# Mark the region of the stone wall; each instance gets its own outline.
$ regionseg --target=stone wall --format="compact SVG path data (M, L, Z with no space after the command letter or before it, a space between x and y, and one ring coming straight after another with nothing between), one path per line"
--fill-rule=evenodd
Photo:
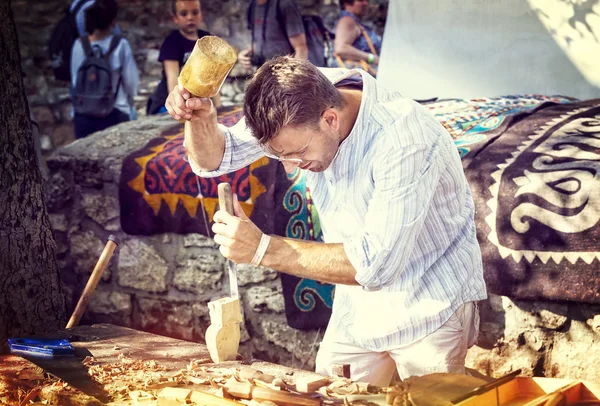
M202 341L209 322L207 301L228 295L228 285L224 261L213 242L201 235L164 234L147 237L126 235L121 231L118 201L118 186L122 157L140 148L162 130L174 125L168 117L147 117L140 120L124 124L75 142L56 151L47 161L50 170L46 198L57 243L57 253L69 309L73 308L101 252L109 234L120 236L122 242L96 291L82 323L107 322L194 341ZM600 306L574 303L528 302L493 295L481 304L481 334L477 345L469 351L468 366L495 377L521 367L525 375L577 378L600 380L600 351L596 350L600 337ZM280 279L277 273L268 269L249 266L238 266L239 282L244 315L241 351L244 355L287 365L312 369L318 344L324 331L298 331L287 326Z
M480 304L481 316L481 329L477 345L470 350L467 359L468 365L485 374L498 376L520 368L527 375L591 380L600 381L600 352L598 348L600 341L600 306L580 303L514 300L504 296L490 295L489 299Z
M71 106L68 84L56 81L52 75L47 54L47 43L54 25L63 15L71 0L12 0L12 8L18 31L25 87L33 119L39 124L43 150L47 154L55 148L73 141ZM118 23L124 35L131 44L141 77L140 91L134 102L138 117L144 116L147 99L155 87L160 77L162 66L157 60L161 43L170 30L175 28L170 15L170 0L119 0ZM248 0L202 1L204 20L203 28L225 39L237 49L246 48L251 40L246 25L246 12ZM222 100L224 105L241 104L246 75L236 65L222 89ZM331 28L339 9L336 0L296 0L305 14L320 14ZM365 20L382 34L385 21L388 0L371 0L371 12Z

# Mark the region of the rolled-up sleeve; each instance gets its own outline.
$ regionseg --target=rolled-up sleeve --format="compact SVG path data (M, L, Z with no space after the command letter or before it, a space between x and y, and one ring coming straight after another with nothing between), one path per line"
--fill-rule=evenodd
M205 177L215 177L232 172L236 171L250 164L264 156L264 153L258 142L247 128L243 117L237 124L231 127L227 127L219 124L219 127L223 130L225 138L225 148L222 160L220 166L216 169L212 171L202 171L190 158L189 162L192 169L198 176Z
M378 290L392 283L405 268L412 253L415 241L421 230L435 190L439 181L441 168L440 157L436 146L419 144L404 146L390 146L389 152L377 160L373 168L374 194L367 208L364 231L344 243L345 252L356 271L356 281L366 290Z

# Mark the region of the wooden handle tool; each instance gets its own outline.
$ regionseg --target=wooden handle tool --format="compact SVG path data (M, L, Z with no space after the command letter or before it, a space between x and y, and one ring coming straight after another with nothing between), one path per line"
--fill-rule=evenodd
M240 328L239 323L242 322L238 289L237 276L235 265L232 261L227 260L227 265L229 273L231 296L212 301L208 303L211 323L206 332L205 339L212 360L216 363L236 359L239 346L240 336ZM231 188L229 184L221 182L218 186L219 201L220 209L224 210L228 213L233 215L233 204Z
M108 265L116 248L120 242L117 236L110 235L102 253L88 281L82 294L70 319L66 326L67 329L77 326L87 307L91 299L93 293L102 276L104 271Z

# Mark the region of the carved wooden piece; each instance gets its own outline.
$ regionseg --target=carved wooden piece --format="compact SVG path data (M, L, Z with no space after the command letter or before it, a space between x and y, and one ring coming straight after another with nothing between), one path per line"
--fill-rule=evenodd
M240 328L239 324L242 320L241 316L239 299L236 298L226 297L208 303L211 324L206 331L206 342L212 361L218 363L236 359L239 346L240 336Z
M313 393L323 386L327 386L330 382L329 378L309 376L301 376L296 379L296 391L303 393Z
M208 303L211 324L206 331L206 342L212 361L217 363L236 359L239 346L240 336L240 328L239 323L242 321L239 298L235 297L225 297ZM226 183L222 183L218 185L220 208L233 215L233 209L232 194L230 185ZM237 285L237 281L229 281L233 283Z

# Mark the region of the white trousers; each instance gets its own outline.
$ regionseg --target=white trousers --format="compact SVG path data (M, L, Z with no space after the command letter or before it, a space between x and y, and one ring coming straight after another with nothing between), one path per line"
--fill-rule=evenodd
M328 376L332 375L332 365L339 364L350 364L350 371L353 381L367 382L379 386L388 386L396 369L401 379L405 379L411 376L420 376L440 372L446 372L464 374L466 369L464 365L467 351L476 341L479 328L479 311L476 303L468 302L459 307L446 323L429 335L413 343L383 352L376 352L364 349L349 343L339 342L322 342L318 352L316 362L316 373Z

